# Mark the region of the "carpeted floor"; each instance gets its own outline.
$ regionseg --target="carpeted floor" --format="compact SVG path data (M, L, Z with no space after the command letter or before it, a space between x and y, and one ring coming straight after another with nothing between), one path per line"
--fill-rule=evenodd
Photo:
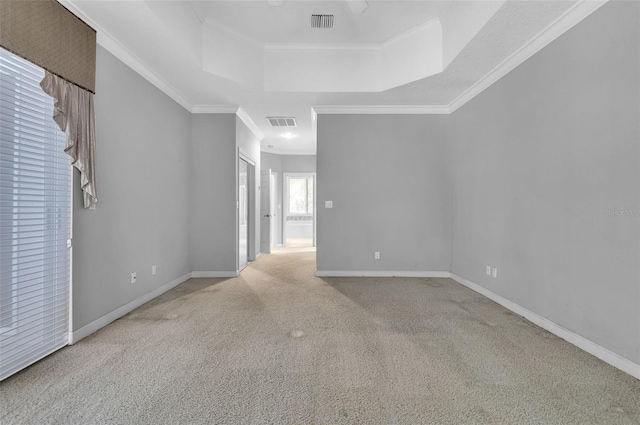
M238 279L192 279L73 346L67 347L0 384L0 424L43 424L419 424L640 424L640 382L448 279L390 278L315 278L314 252L267 254L244 270Z

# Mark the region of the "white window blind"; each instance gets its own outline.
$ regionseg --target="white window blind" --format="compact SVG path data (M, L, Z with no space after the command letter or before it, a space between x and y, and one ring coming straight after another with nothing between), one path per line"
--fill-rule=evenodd
M64 153L65 137L52 119L53 100L43 92L39 85L45 73L42 69L0 48L0 380L5 378L67 344L69 336L70 260L71 209L71 173L70 158Z

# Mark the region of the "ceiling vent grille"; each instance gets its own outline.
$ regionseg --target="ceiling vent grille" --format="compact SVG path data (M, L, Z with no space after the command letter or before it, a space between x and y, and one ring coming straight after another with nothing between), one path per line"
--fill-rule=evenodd
M294 117L267 117L267 119L271 125L271 126L276 127L296 127L297 125L296 121Z
M332 29L334 26L334 15L311 14L311 28L326 29Z

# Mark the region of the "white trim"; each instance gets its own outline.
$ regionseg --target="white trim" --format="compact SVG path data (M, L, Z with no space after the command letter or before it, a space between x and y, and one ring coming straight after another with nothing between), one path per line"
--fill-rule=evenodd
M84 13L70 0L59 0L59 3L70 11L83 21L96 30L96 39L99 44L135 71L165 94L171 98L188 111L191 111L192 106L188 100L166 80L153 71L125 47L121 44L99 25Z
M97 43L99 44L140 75L168 96L185 109L190 112L192 108L191 103L184 97L168 81L161 77L153 71L132 53L104 31L98 31L97 36Z
M69 227L70 231L68 236L71 241L71 246L69 249L69 274L68 315L67 344L69 344L72 339L73 323L73 273L73 253L74 237L73 233L74 213L74 202L75 198L74 193L74 177L75 173L73 165L69 164L70 172L70 184L69 188L70 196L70 208Z
M545 28L519 49L503 61L497 66L451 102L448 106L451 114L455 111L517 67L543 48L559 37L603 5L609 0L581 0Z
M449 114L458 109L565 32L577 24L607 2L609 0L580 0L572 7L528 42L447 105L320 105L312 107L317 114ZM71 0L59 0L60 3L97 31L97 42L123 62L191 113L237 113L259 139L264 139L263 134L244 111L234 105L193 105L166 80L153 71L94 21L78 9ZM337 50L339 46L327 45L267 45L264 50L317 49ZM341 47L341 49L364 49L379 48L393 42L396 38L407 36L403 33L379 45L350 45ZM436 19L408 31L409 35L416 33L435 23ZM234 31L217 22L213 25L235 35Z
M81 328L72 332L69 344L74 344L79 341L127 314L140 306L162 294L188 280L192 277L192 273L187 273L168 283L151 291L97 319Z
M408 30L380 43L272 43L264 45L264 52L276 51L297 52L330 51L379 51L405 39L418 34L436 25L440 24L439 18L435 18Z
M239 148L238 149L238 159L247 162L247 164L253 167L257 166L256 165L256 163L243 149Z
M441 25L440 19L436 17L424 23L406 31L395 36L378 45L382 49L390 46L396 43L418 34L436 25Z
M351 44L346 43L344 44L329 44L292 43L288 44L268 44L264 46L264 52L279 52L283 51L288 52L310 52L321 51L325 52L344 51L378 51L382 48L380 44L368 44L364 43L358 44L359 43Z
M241 106L237 110L236 114L256 137L258 138L258 141L261 141L265 136L247 113Z
M237 105L193 105L190 111L193 114L225 114L223 113L235 114L238 112L239 106Z
M312 107L316 114L403 114L450 114L449 107L444 105L360 105L317 105Z
M228 278L237 277L240 273L237 271L193 271L191 274L191 278Z
M540 32L519 49L503 61L447 105L394 105L380 106L358 105L320 105L311 107L318 114L451 114L542 49L606 3L609 0L581 0Z
M442 278L446 278L450 277L450 273L446 271L375 271L371 270L337 271L318 270L315 275L318 277L419 277Z
M453 273L450 273L450 277L457 282L478 293L490 299L517 314L523 317L536 325L552 333L586 352L591 354L614 367L619 369L640 380L640 365L633 362L588 339L545 318L479 285Z
M447 105L319 105L312 108L319 114L450 114L465 104L526 60L574 26L607 2L609 0L581 0L572 7L528 42ZM69 0L58 1L97 31L97 42L191 113L237 113L260 140L265 137L244 111L233 105L193 105L168 82L153 71L94 21L81 11ZM267 45L264 50L317 49L337 50L339 46L327 45ZM406 32L413 34L435 23L436 19ZM341 49L370 49L372 45L345 45ZM387 45L398 37L405 37L404 33L395 37L376 47ZM224 27L216 22L218 28ZM225 27L225 31L234 32Z
M330 271L318 270L315 275L319 277L418 277L449 278L474 291L490 299L524 318L616 368L640 380L640 365L615 353L610 350L523 307L481 286L454 273L441 271ZM178 278L97 319L76 331L71 333L69 344L73 344L88 336L147 302L191 278L223 278L235 277L239 276L239 271L194 271Z

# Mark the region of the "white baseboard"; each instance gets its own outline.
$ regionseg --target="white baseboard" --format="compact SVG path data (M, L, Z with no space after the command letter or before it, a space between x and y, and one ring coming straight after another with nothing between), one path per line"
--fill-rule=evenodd
M73 344L90 335L132 311L138 307L186 281L191 278L192 273L188 273L144 295L99 318L79 329L70 333L70 340L69 344Z
M604 347L557 324L491 291L479 285L453 273L450 273L450 277L457 282L490 299L535 324L609 364L614 367L621 370L640 380L640 365L617 354Z
M191 278L226 278L237 277L240 273L237 271L193 271L191 274Z
M544 329L550 332L618 369L640 380L640 365L613 352L608 349L529 310L477 284L454 273L439 271L331 271L318 270L315 275L319 277L423 277L450 278L470 289L490 299ZM154 290L99 318L79 329L70 333L70 345L77 342L132 311L136 308L191 278L237 277L239 273L235 271L195 271L186 274Z
M443 271L374 271L370 270L350 271L333 271L319 270L315 272L317 277L421 277L444 278L450 277L450 273Z

